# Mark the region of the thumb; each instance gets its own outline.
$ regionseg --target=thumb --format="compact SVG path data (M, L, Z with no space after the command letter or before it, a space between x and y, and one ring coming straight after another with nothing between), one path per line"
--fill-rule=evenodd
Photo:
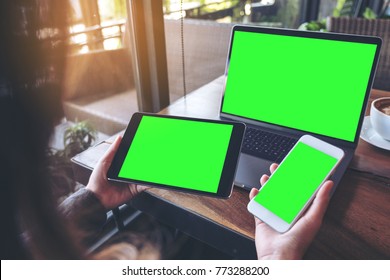
M101 161L106 163L110 163L112 162L116 152L118 149L122 139L122 136L119 135L110 146L101 159Z

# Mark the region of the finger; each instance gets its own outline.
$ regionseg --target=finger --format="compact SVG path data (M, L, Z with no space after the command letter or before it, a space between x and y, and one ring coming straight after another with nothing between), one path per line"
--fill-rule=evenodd
M273 163L272 165L271 163L270 170L271 174L275 172L275 171L278 167L279 165L277 163Z
M137 190L140 192L150 189L151 189L151 187L142 185L136 185Z
M122 136L118 136L110 146L103 156L101 160L105 162L111 163L115 155L115 154L119 147L120 143L122 139Z
M252 200L258 193L259 192L258 189L254 188L252 188L249 194L249 199Z
M249 194L249 199L252 200L259 192L259 190L255 188L252 188ZM260 221L256 216L254 216L255 224L256 226L262 223L261 219Z
M306 214L307 218L314 221L322 221L322 219L325 213L329 203L330 199L330 194L334 185L332 181L328 180L323 185L318 192L312 204L308 210Z
M261 183L262 187L269 178L269 176L267 175L262 175L262 177L260 179L260 185Z

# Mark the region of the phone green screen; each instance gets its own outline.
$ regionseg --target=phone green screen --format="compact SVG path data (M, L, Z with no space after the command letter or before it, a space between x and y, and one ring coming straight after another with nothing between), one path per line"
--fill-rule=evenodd
M255 198L255 201L279 217L286 222L290 224L299 213L315 191L337 162L337 159L299 141L297 145L284 160L267 182Z
M213 193L217 193L220 179L222 172L233 128L233 125L167 118L162 118L147 116L143 116L140 122L137 130L119 173L119 177L123 178L172 186Z
M221 112L301 130L353 142L355 138L357 128L377 47L375 44L309 38L250 32L235 31L230 57L227 80Z

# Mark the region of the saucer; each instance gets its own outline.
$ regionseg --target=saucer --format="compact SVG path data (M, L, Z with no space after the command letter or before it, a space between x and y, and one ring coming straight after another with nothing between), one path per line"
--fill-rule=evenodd
M384 140L379 134L378 135L371 125L370 116L366 116L364 119L361 131L360 138L361 138L367 142L375 146L386 150L390 150L390 141L388 141Z

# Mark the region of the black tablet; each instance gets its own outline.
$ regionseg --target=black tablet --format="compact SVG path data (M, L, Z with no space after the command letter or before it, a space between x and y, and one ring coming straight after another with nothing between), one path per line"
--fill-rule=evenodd
M107 174L109 180L139 184L219 197L227 198L231 194L245 127L243 123L224 121L140 113L135 113L132 117L120 145Z

